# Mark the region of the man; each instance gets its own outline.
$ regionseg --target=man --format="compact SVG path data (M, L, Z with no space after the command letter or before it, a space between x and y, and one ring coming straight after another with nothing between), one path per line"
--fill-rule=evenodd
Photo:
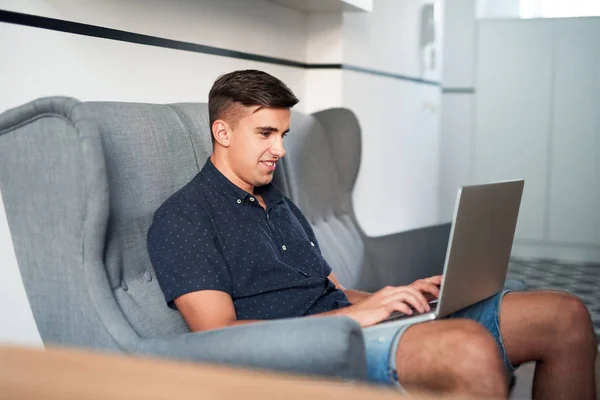
M298 101L288 87L277 79L261 71L247 70L233 72L220 77L209 92L209 113L213 142L213 152L200 173L158 209L148 235L148 250L168 305L180 311L191 330L200 331L270 319L307 316L346 315L366 327L379 323L395 311L412 314L411 307L421 313L430 309L425 296L438 296L440 276L427 278L402 287L387 287L373 294L344 289L322 256L311 226L293 203L271 184L273 173L285 153L283 141L290 128L290 110ZM533 395L546 399L556 398L593 399L595 390L593 371L596 352L596 343L589 315L584 305L575 297L564 293L548 292L508 293L504 292L457 313L453 318L388 329L374 337L365 330L369 378L375 382L464 394L507 397L508 377L515 367L527 361L537 361Z

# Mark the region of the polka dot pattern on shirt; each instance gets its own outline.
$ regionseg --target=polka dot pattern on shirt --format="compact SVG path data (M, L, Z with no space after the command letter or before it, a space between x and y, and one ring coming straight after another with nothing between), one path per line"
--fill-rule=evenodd
M175 308L173 300L184 294L202 290L219 290L232 296L238 319L274 319L314 314L349 305L346 296L327 278L332 270L322 255L310 224L294 204L271 184L256 189L255 193L262 197L267 207L263 209L253 195L237 187L218 171L209 158L201 172L179 191L169 198L155 213L153 223L148 233L148 250L161 288L170 307Z

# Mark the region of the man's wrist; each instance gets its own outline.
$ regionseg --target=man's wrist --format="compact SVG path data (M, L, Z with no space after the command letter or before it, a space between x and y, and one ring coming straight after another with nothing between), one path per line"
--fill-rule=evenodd
M363 292L362 291L350 290L345 289L343 291L346 296L350 302L350 303L354 304L366 299L371 295L371 293Z
M328 311L321 313L310 315L311 316L349 316L354 308L354 307L355 306L351 305L349 306L343 307Z

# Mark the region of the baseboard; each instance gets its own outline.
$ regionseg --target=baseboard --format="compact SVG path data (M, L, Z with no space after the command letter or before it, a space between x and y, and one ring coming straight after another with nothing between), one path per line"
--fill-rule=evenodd
M536 243L530 243L516 240L513 247L511 256L517 258L537 258L550 259L568 263L596 263L600 264L600 247L592 246L577 246Z

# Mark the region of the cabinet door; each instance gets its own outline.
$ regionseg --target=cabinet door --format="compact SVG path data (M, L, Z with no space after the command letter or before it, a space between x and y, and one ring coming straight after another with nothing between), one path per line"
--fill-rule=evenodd
M549 239L554 242L588 244L600 245L600 40L600 18L579 18L555 21L555 32L553 128L550 136L551 142L549 216Z
M550 21L504 21L480 21L477 48L476 104L474 156L474 181L478 183L521 178L525 179L525 186L516 235L516 239L542 240L544 236L547 191L548 134L551 117L551 85L552 25Z

